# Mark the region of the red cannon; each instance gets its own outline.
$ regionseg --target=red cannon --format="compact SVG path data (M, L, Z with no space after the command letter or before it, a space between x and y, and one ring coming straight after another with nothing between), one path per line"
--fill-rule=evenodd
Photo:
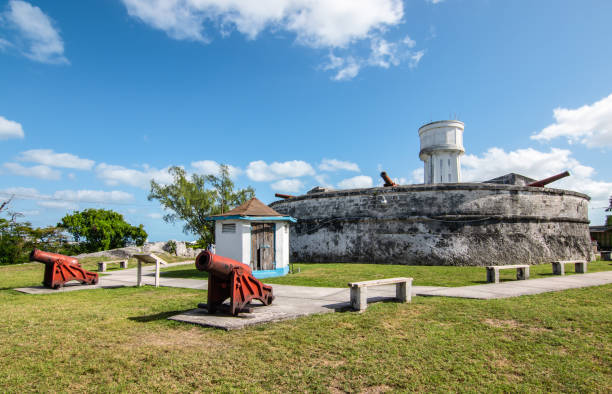
M275 193L275 197L286 199L294 198L296 196L284 194L279 193Z
M543 187L548 184L556 181L560 179L565 177L570 176L569 170L564 172L556 175L540 180L533 182L527 185L527 186L534 187Z
M46 252L36 249L30 253L30 261L36 261L45 264L45 269L43 285L49 288L58 289L66 283L72 280L76 280L84 284L97 284L99 279L98 274L84 270L81 266L77 259L72 257L54 253Z
M384 187L390 187L399 186L394 182L393 182L386 172L382 171L380 175L385 182L384 185Z
M226 299L230 297L230 311L232 315L237 315L252 299L258 299L265 305L271 304L274 298L271 286L263 284L252 275L252 271L249 266L229 258L214 254L208 251L203 251L197 257L195 263L197 269L201 271L206 271L209 273L208 284L208 300L207 309L210 314L215 313Z

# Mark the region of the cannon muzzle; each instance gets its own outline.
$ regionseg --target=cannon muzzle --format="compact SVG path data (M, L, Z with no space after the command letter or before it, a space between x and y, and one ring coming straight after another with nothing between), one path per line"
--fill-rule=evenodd
M535 187L543 187L546 185L556 181L565 177L570 176L569 170L564 172L535 182L530 183L526 186Z
M380 175L385 182L384 187L390 187L397 186L397 184L391 180L391 178L387 175L388 174L384 171L380 173Z
M195 263L197 269L201 271L206 271L209 273L208 282L208 302L206 307L209 313L214 313L229 296L230 300L230 310L233 315L238 314L249 303L254 299L258 299L265 305L269 305L274 298L271 286L263 284L257 278L253 277L251 268L247 265L227 257L214 254L209 251L203 251L197 257Z
M275 197L286 199L294 198L296 196L284 194L279 193L275 193Z

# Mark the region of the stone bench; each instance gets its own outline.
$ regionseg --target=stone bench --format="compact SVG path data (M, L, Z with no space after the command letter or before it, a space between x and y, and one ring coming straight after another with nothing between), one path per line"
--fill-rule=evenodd
M106 272L107 264L118 263L120 264L120 268L124 269L129 267L128 266L128 261L127 259L125 260L119 260L109 261L99 262L98 265L98 272Z
M499 283L499 270L506 269L517 269L517 280L525 280L529 278L529 265L504 265L500 266L486 266L487 272L487 283Z
M570 260L566 261L553 261L552 263L553 275L565 275L565 264L574 264L576 273L587 273L587 261L583 260Z
M406 303L411 302L411 292L412 278L406 278L403 277L399 278L394 278L366 281L349 283L350 291L350 299L351 307L355 310L361 312L365 311L367 307L367 287L396 284L396 298L399 302Z

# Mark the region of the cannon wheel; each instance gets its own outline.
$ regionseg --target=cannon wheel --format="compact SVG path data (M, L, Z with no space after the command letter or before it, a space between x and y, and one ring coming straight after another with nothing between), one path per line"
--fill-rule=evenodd
M93 285L94 285L98 284L99 278L94 278L91 283Z

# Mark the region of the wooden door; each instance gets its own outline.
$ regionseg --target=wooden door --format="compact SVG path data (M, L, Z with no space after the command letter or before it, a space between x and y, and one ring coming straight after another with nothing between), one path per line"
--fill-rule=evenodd
M251 224L251 260L250 265L253 270L274 270L275 252L275 224L272 223Z

